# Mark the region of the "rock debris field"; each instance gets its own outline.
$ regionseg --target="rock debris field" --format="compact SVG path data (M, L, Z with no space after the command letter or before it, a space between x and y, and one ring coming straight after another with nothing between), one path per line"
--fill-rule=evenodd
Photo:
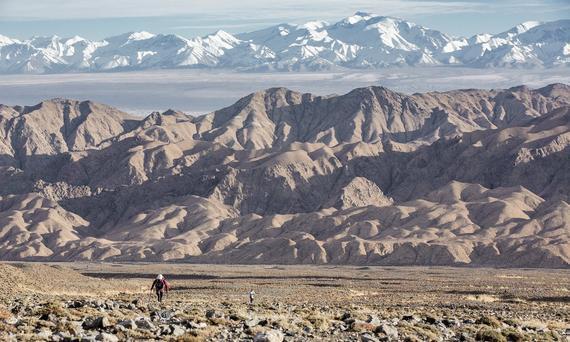
M104 264L84 263L64 264L0 264L2 279L0 313L0 339L8 341L112 341L135 340L210 341L541 341L567 341L570 330L570 272L566 270L531 270L431 267L285 266L241 266L166 264ZM172 290L160 306L150 295L149 288L156 273L163 273L172 285ZM247 293L252 289L257 293L254 305L247 305Z

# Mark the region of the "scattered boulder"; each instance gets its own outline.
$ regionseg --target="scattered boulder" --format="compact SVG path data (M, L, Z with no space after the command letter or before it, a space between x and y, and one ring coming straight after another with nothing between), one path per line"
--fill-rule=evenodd
M244 325L250 328L251 328L259 324L262 321L258 318L254 317L245 321L244 320Z
M380 319L377 316L373 315L368 315L366 322L378 326L376 325L380 325L381 323Z
M183 328L179 325L170 325L170 334L173 336L177 337L182 335L185 333L185 329Z
M429 315L427 315L426 317L425 315L424 322L427 322L425 323L430 324L434 325L439 323L440 321L439 319L433 316Z
M282 342L284 339L284 335L281 331L275 330L267 330L269 331L261 332L255 335L253 341L256 342Z
M202 329L207 328L208 325L204 322L197 323L192 321L188 321L184 324L190 329Z
M417 316L413 315L406 315L402 316L402 318L403 321L412 322L416 322L420 320Z
M208 309L205 314L206 318L210 319L215 318L222 318L224 317L223 313L220 313L213 309Z
M379 334L383 334L390 338L391 339L397 339L399 334L397 328L393 326L386 324L382 324L377 327L376 326L375 332Z
M360 338L362 342L380 342L380 340L368 333L364 333L366 334L362 334Z
M118 321L118 325L130 330L138 328L134 320L123 320L119 322Z
M95 339L98 341L109 342L118 342L119 340L120 339L116 336L115 335L103 332L98 335L97 335Z
M149 330L153 331L156 330L156 326L151 322L144 318L141 318L137 320L136 319L135 323L138 328L144 330Z
M451 327L455 327L460 325L459 321L454 318L446 318L441 321L443 325L444 325L449 328Z
M107 317L103 316L99 316L101 317L90 317L86 318L83 322L82 327L87 330L98 329L102 329L106 328L110 326L110 323Z

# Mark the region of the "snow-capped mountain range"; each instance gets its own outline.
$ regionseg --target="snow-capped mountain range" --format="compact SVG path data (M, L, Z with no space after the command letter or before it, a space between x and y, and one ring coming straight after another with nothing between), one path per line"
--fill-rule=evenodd
M234 35L220 30L208 36L188 39L174 34L154 34L146 32L131 32L97 41L93 41L77 36L66 38L56 36L48 37L35 37L22 41L0 35L0 73L64 73L176 68L223 68L237 70L327 70L339 68L359 69L404 66L460 65L471 67L553 67L570 65L570 19L551 22L526 22L500 34L479 34L469 38L456 37L397 18L358 12L332 25L323 21L312 21L302 25L282 24L256 31Z

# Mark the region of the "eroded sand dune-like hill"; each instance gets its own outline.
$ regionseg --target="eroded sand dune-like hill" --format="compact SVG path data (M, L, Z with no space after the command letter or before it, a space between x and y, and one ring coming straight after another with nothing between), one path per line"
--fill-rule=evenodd
M502 90L463 90L406 95L380 87L358 88L345 95L322 97L277 87L249 95L229 107L196 118L171 110L141 119L102 104L55 98L30 107L0 106L0 260L42 260L179 261L226 263L317 263L407 265L476 265L542 267L569 267L570 256L570 87L559 83L537 89L518 87Z

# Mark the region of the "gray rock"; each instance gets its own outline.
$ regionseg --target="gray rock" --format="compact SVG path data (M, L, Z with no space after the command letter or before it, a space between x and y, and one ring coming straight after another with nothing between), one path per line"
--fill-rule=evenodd
M402 315L402 320L405 321L411 322L415 322L419 321L419 318L414 315L404 315L403 317Z
M136 329L137 327L137 326L134 320L124 320L119 322L118 321L118 326L119 325L127 329Z
M171 331L171 335L176 336L176 337L179 336L184 335L185 331L186 330L182 327L178 325L171 325L170 327Z
M118 342L119 340L120 339L116 336L112 334L102 332L98 335L97 335L95 339L98 341L109 342Z
M68 333L64 332L59 332L51 336L51 339L54 341L69 341L72 339L72 335Z
M135 323L138 328L144 330L149 330L153 331L157 329L155 325L151 322L145 319L146 318L143 318L136 320Z
M81 342L86 342L84 341L91 342L95 342L97 341L96 338L98 335L92 333L90 334L84 335L80 337Z
M206 323L202 322L198 323L191 321L187 321L186 324L187 327L191 329L203 329L207 327L208 326Z
M223 313L220 313L216 311L213 309L208 309L206 312L206 318L210 319L213 318L222 318L224 317Z
M424 321L429 324L437 324L441 321L435 317L428 315L424 318Z
M255 335L253 341L256 342L282 342L284 338L284 336L282 332L277 330L267 330L269 331L261 332Z
M380 325L382 323L378 317L374 315L369 315L366 321L368 323L375 325Z
M73 301L69 303L68 303L67 307L70 308L80 308L85 306L85 302L84 301L80 301L76 300L77 301Z
M360 336L360 340L363 342L380 342L380 340L370 334L366 333Z
M122 332L126 332L130 329L125 328L124 326L120 325L117 324L114 328L114 333Z
M110 324L108 318L103 316L99 316L101 317L89 317L84 320L82 326L83 328L88 330L93 329L102 329L110 326Z
M43 329L38 332L36 332L36 338L40 339L48 340L53 334L53 332L51 330L47 329Z
M442 324L443 324L447 327L454 327L459 326L459 321L454 318L446 318L442 320Z
M384 334L390 338L395 339L399 336L398 331L396 327L390 325L384 324L382 324L375 329L375 332L378 333Z
M259 324L261 320L255 317L249 319L244 322L245 326L251 328Z
M20 320L16 317L13 316L4 320L5 323L11 325L16 325L19 321Z

